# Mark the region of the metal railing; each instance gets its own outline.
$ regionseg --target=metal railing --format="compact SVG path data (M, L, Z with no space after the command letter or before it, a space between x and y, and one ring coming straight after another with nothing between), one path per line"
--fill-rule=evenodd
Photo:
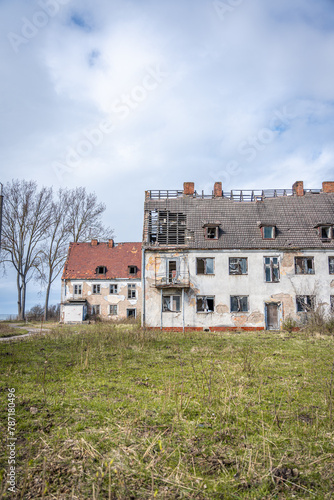
M294 194L293 189L267 189L263 190L239 190L223 191L222 197L235 201L260 201L267 198L272 198L288 196L293 196ZM147 193L147 198L156 200L161 199L173 199L183 197L184 195L182 190L149 190ZM208 194L204 194L204 191L199 192L195 191L192 197L198 199L214 199L214 193ZM309 189L304 191L315 193L321 192L321 190L313 189Z
M169 273L159 273L155 275L155 286L162 288L162 287L166 288L170 287L171 288L175 287L178 288L188 288L190 285L190 280L189 271L179 272L173 271Z

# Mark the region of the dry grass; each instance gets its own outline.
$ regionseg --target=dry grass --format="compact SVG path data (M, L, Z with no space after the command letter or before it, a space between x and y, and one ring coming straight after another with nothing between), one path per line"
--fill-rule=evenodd
M17 454L17 494L7 498L83 499L171 499L182 498L205 499L241 498L250 499L331 498L334 487L334 437L331 412L333 395L333 337L322 335L310 336L300 333L186 333L144 332L134 326L97 324L84 327L58 328L45 337L32 339L16 344L1 345L1 398L5 401L9 387L16 388ZM6 498L7 449L5 439L2 444L2 496ZM7 436L6 412L1 422L1 434Z

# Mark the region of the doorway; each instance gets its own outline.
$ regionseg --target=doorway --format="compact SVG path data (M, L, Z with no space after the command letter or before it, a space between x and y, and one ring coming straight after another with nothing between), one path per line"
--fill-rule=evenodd
M278 303L266 303L265 306L266 330L279 330L280 328L280 304Z

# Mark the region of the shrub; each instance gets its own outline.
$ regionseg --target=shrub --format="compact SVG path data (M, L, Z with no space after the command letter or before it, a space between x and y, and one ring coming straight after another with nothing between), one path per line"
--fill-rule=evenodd
M290 332L288 333L292 333L293 329L296 328L297 328L298 324L296 320L295 320L289 316L284 321L282 325L283 329L284 330Z

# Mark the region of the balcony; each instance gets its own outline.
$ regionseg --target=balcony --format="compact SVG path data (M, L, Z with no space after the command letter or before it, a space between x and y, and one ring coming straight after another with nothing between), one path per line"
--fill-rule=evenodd
M155 287L160 288L190 288L190 279L188 271L180 272L173 271L170 273L160 273L156 274L155 279Z

